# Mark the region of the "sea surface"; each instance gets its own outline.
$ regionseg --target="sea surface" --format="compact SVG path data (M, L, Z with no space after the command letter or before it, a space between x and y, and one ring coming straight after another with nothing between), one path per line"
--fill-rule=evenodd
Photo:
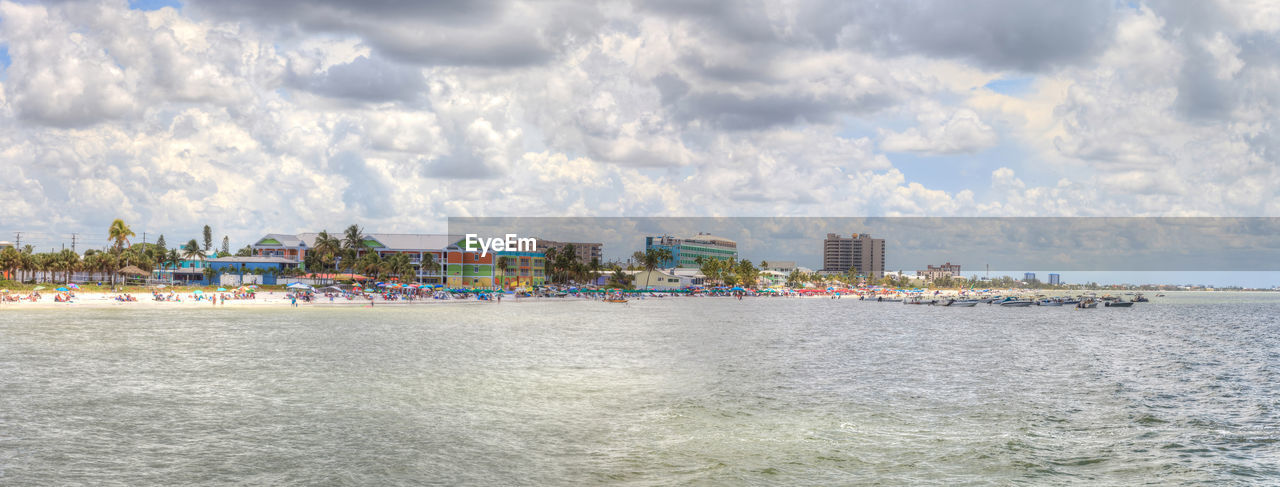
M327 309L96 309L0 310L0 485L949 485L1280 485L1280 294L1178 293L1127 309L937 307L822 299L664 298L617 304L581 301L513 302Z

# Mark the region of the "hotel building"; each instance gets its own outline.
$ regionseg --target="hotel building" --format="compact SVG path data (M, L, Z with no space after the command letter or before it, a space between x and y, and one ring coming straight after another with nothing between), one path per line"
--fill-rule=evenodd
M853 234L849 237L843 237L837 234L829 233L823 243L823 266L822 271L826 273L839 274L847 273L851 268L856 268L861 275L877 278L883 277L885 268L885 239L876 239L867 234Z
M550 248L563 249L569 247L573 247L575 257L578 262L584 265L590 265L593 260L603 263L602 243L563 242L559 241L547 240L539 238L536 241L537 252L544 253Z
M660 263L659 267L665 268L678 267L700 267L697 261L699 258L723 260L736 259L738 255L736 242L727 238L719 237L705 233L700 233L693 236L685 237L663 236L652 236L646 237L646 249L669 249L672 255L672 259Z

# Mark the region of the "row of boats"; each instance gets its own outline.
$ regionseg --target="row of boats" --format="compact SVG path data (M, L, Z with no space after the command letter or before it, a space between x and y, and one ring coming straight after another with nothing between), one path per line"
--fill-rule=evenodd
M1004 307L1017 307L1046 306L1053 307L1072 306L1082 309L1093 309L1099 306L1125 308L1132 307L1135 303L1150 301L1140 293L1131 299L1127 301L1122 298L1108 295L1101 297L1089 295L1073 297L1038 297L1029 299L1016 296L1001 296L974 298L927 299L922 297L900 299L890 298L877 298L877 302L901 302L908 305L927 305L940 306L971 307L981 304L996 305Z

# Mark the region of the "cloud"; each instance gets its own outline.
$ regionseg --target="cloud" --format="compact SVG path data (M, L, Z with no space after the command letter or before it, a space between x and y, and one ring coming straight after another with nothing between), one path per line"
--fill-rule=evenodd
M980 119L977 113L969 109L959 109L949 113L938 107L933 107L917 116L919 125L900 132L880 130L880 149L893 152L920 152L928 154L944 154L973 153L995 146L999 140L995 130Z
M426 88L426 81L420 69L400 65L382 60L372 60L362 54L350 62L331 66L324 70L300 74L296 69L291 72L290 85L296 88L310 91L327 96L363 101L379 101L402 100L411 101L423 95Z
M960 59L993 69L1014 69L1024 71L1040 71L1064 64L1085 62L1105 47L1105 40L1113 27L1116 14L1114 3L1106 0L1090 0L1073 2L1009 0L994 0L974 2L954 2L943 0L927 0L910 2L839 2L845 5L831 5L837 2L815 2L805 15L811 18L829 15L849 22L843 25L833 24L833 20L817 21L825 27L825 37L835 37L842 47L853 49L869 48L892 55L924 54L928 56Z
M973 215L1280 214L1280 53L1279 25L1272 2L1015 2L645 1L315 2L190 1L181 8L138 12L119 0L29 3L0 0L0 40L12 58L0 86L0 197L10 205L0 216L0 230L100 233L103 220L119 215L182 242L206 223L242 242L270 231L333 230L355 221L378 231L439 231L449 215ZM903 152L931 155L959 175L951 180L921 172L926 165ZM1004 94L985 87L1008 79L1027 79L1025 89Z
M237 0L195 1L191 2L191 9L225 19L250 22L269 28L299 29L304 32L352 34L361 37L380 53L403 62L431 65L505 67L545 63L553 57L561 46L591 32L600 18L593 5L576 2L519 2L484 0L472 2L425 1L421 2L330 0L311 2L292 0L265 2Z

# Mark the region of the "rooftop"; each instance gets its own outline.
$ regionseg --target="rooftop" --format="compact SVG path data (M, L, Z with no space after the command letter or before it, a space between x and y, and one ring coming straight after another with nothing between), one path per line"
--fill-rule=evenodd
M297 260L279 257L265 256L230 256L218 258L208 259L208 263L268 263L291 264L297 264Z

